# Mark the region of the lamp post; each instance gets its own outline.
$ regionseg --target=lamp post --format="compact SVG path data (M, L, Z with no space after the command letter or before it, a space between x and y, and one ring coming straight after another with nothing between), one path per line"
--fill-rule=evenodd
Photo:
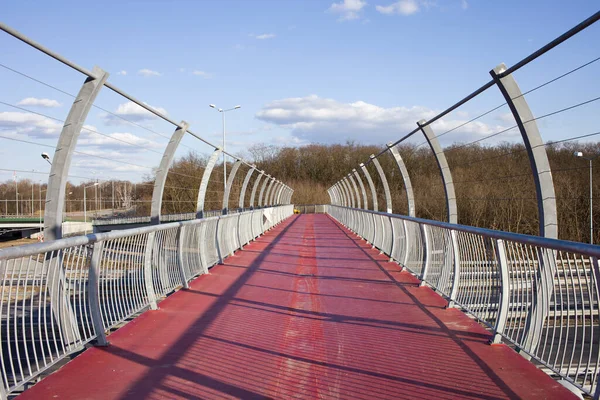
M229 109L225 109L217 108L214 104L210 104L209 107L215 109L222 114L222 119L223 141L223 147L222 145L223 153L223 158L224 176L223 180L224 186L224 190L226 190L227 175L226 162L226 156L225 152L226 148L225 143L226 143L225 138L225 113L231 111L241 108L240 104L235 106L235 107Z
M95 184L86 187L84 184L84 222L85 226L84 231L85 229L85 234L87 234L87 212L86 193L86 189L89 188L93 187L97 187L98 183L98 182L93 183Z
M574 155L589 161L589 193L590 215L590 244L593 244L593 178L593 166L592 161L599 157L600 157L600 154L596 155L592 157L585 157L582 152L575 152Z
M42 209L42 202L41 198L42 194L42 182L40 179L39 184L39 218L40 228L39 237L41 238L43 231Z

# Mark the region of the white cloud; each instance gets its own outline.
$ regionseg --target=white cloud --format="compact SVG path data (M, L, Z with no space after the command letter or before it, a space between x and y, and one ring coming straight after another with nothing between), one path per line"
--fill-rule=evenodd
M513 114L509 112L507 113L501 114L496 117L496 119L504 123L509 124L515 124L515 120Z
M355 20L360 18L362 9L367 5L366 1L360 0L343 0L338 3L334 3L329 7L328 12L340 15L339 19L340 21Z
M204 71L199 70L195 70L191 73L194 75L203 77L204 79L208 79L212 78L212 74L208 73Z
M8 136L26 135L30 137L39 138L57 137L62 129L62 123L42 116L25 112L0 112L0 132Z
M422 119L428 120L436 115L437 111L421 106L384 108L361 101L350 103L342 103L332 99L321 98L315 95L305 97L295 98L288 98L274 101L266 105L255 115L258 119L290 129L292 136L301 142L339 143L349 139L364 143L371 143L382 144L393 140L413 130L416 126L416 122ZM503 129L502 125L492 125L479 121L474 121L454 131L452 135L446 136L451 141L465 141L491 134ZM451 120L443 119L437 121L434 126L434 132L441 133L458 126L468 120L468 118Z
M376 10L382 14L391 15L397 14L406 16L411 15L419 11L419 3L415 0L401 0L386 6L376 6Z
M97 129L94 127L86 124L82 132L83 133L82 137L78 140L78 145L87 146L95 146L102 147L102 149L122 149L128 151L136 151L134 152L144 151L144 149L159 149L164 147L161 144L141 137L131 133L125 132L118 132L101 135L97 133Z
M468 0L461 0L461 8L464 10L468 9L469 5L467 1Z
M111 158L115 160L121 160L135 164L137 160L132 161L130 155L121 152L115 151L108 152L104 151L96 151L85 149L84 154L76 153L73 156L73 162L72 167L84 169L86 172L93 171L99 172L100 178L104 177L105 179L109 177L111 173L133 173L144 174L149 172L149 169L142 166L121 163L117 161L113 161L91 157L89 155L98 155L98 156Z
M123 76L127 75L127 71L123 70L122 70L118 72L117 71L117 75L121 75Z
M260 40L271 39L276 37L276 35L272 33L267 33L263 34L254 36L255 38Z
M116 116L111 114L103 114L102 116L106 121L107 124L112 125L125 124L127 123L117 116L120 116L132 122L142 122L158 118L157 116L133 102L130 101L126 103L120 104L114 112ZM152 106L146 103L145 104L149 107L164 115L168 115L167 111L164 108Z
M161 76L162 74L156 71L148 69L142 69L138 71L138 74L143 76L146 77Z
M36 106L50 108L60 107L62 105L56 100L41 98L28 97L16 103L17 105L24 106Z

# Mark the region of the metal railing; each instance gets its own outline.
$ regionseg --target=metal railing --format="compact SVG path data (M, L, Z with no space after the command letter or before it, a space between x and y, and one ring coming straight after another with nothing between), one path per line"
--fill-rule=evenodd
M599 288L600 268L598 262L600 246L511 233L372 211L329 205L328 214L373 245L427 284L448 300L450 306L460 308L473 316L492 331L494 342L505 341L526 357L542 365L548 373L561 379L561 383L573 386L596 399L600 398L598 379L600 355Z
M99 225L103 226L114 225L139 224L151 223L151 216L132 216L130 217L117 217L115 218L111 217L104 219L92 219L92 225ZM197 213L193 212L188 213L164 214L160 216L161 223L170 222L174 222L191 220L197 218ZM223 215L223 210L210 210L202 212L205 219L206 218ZM251 210L253 208L247 208L243 209L238 208L234 209L228 209L226 214L233 214Z
M188 282L277 224L293 214L293 205L279 206L215 217L157 225L70 238L0 250L0 275L3 279L0 300L1 325L0 330L0 356L2 363L0 393L1 398L24 387L28 382L70 355L83 349L85 345L95 340L99 345L107 345L106 332L148 308L156 309L156 300L181 287L188 287Z

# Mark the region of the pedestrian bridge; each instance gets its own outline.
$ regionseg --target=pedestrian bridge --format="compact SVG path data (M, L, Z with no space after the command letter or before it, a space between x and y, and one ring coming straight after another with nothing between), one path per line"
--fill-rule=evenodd
M597 388L598 334L597 247L334 206L323 206L327 213L294 215L291 205L224 216L65 239L0 251L3 277L3 381L9 393L30 386L36 376L58 369L22 394L22 398L346 398L574 398L567 387L593 393Z
M107 81L108 73L97 67L89 71L0 22L0 30L83 76L83 83L65 120L58 139L48 175L44 213L44 242L0 250L1 295L0 300L0 398L124 399L129 398L350 398L355 399L440 398L507 399L526 398L600 398L600 284L600 246L558 239L558 211L551 165L536 120L600 101L600 96L535 117L524 96L594 64L598 57L522 93L512 74L599 20L600 11L511 67L500 64L490 72L491 80L435 117L418 122L414 130L338 178L328 189L329 204L303 206L297 216L291 187L258 167L193 133L185 121L178 122ZM439 138L506 105L515 124L471 143L477 143L512 129L519 133L530 169L524 172L535 187L538 237L459 224L455 182ZM144 216L132 218L97 222L95 234L67 237L62 227L69 179L79 179L82 192L100 183L70 171L73 154L151 170ZM120 136L102 133L84 124L92 106L121 121L161 136L157 131L93 103L101 90L108 91L173 129L156 168L75 149L82 130L106 140L157 152ZM397 146L416 134L423 134L441 177L447 222L418 218L411 176ZM505 103L436 135L431 126L480 94L497 89ZM171 171L178 146L184 137L210 150L193 173ZM191 207L165 207L169 174L181 178L175 193L189 193L173 204L190 203ZM401 189L407 212L394 214L388 177ZM70 96L69 92L0 63L10 73ZM15 182L15 207L18 211L18 181L13 165L0 165L0 171L13 171ZM49 118L22 105L2 102L2 106ZM0 138L28 146L38 144L13 135ZM563 140L578 140L600 134L596 132ZM384 168L379 160L385 156L393 162Z

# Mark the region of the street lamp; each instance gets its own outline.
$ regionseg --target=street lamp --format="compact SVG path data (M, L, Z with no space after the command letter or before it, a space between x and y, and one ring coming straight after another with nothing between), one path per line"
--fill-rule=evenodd
M52 165L51 160L50 162L50 158L48 154L49 153L44 152L42 154L41 152L41 157L45 160L51 165Z
M87 210L86 193L86 189L89 188L98 186L99 183L98 182L94 182L96 183L86 187L84 184L84 220L85 228L84 226L85 234L87 234Z
M222 118L223 140L223 147L222 145L223 153L224 175L223 181L224 185L224 190L226 190L227 175L226 162L226 158L225 149L226 151L225 142L225 113L231 111L241 108L240 104L235 106L235 107L228 109L224 109L218 108L213 104L209 104L209 107L215 109L222 114Z
M593 179L592 181L593 173L593 166L592 161L599 157L600 157L600 154L596 155L592 157L585 157L582 152L574 152L574 156L582 158L589 161L589 193L590 215L590 244L593 244Z

